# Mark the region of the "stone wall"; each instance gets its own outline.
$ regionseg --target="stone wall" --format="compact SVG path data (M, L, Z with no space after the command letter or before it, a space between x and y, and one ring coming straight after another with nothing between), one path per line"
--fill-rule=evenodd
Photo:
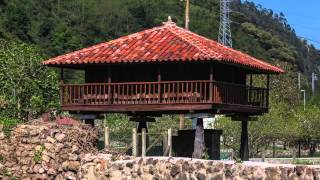
M55 124L38 124L36 125L20 125L12 131L12 135L7 139L0 130L0 179L89 179L112 179L116 180L127 179L144 179L148 180L165 179L179 179L183 180L192 179L198 179L202 180L207 179L275 179L320 179L320 166L306 166L284 165L253 162L237 163L230 161L214 161L183 158L153 157L139 158L135 158L108 151L102 151L98 152L94 145L97 139L96 130L85 125L65 126L59 126Z
M173 158L159 157L137 158L129 160L112 161L109 157L102 154L83 160L83 165L81 171L81 179L110 179L114 180L129 179L141 179L152 180L163 179L167 180L174 179L184 180L193 179L205 180L208 179L212 180L233 179L250 179L261 180L266 179L270 180L291 179L300 179L305 180L320 179L320 166L305 166L283 165L253 162L235 163L232 161L216 161L198 160L186 158Z
M80 168L82 157L87 153L92 152L96 152L95 143L97 139L97 135L94 129L84 125L66 126L59 126L52 123L36 125L20 125L11 132L11 136L7 138L0 131L0 167L1 179L6 178L10 179L14 177L19 178L46 179L51 179L55 178L62 179L68 178L75 179Z

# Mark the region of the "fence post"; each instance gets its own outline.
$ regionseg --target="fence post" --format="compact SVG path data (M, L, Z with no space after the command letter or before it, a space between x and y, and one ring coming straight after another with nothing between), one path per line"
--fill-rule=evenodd
M109 148L110 143L109 138L109 136L110 132L108 127L105 127L104 132L105 147L105 148Z
M136 128L133 128L132 133L132 154L135 158L138 154L137 151L137 132Z
M164 137L163 142L163 156L164 156L168 155L165 153L167 153L168 143L168 136L165 132L163 139Z
M172 155L172 129L168 129L168 143L169 153L169 157L173 156Z
M146 156L146 129L144 128L142 128L142 149L141 156L144 157Z
M264 162L265 162L265 148L263 148L261 152L261 161Z

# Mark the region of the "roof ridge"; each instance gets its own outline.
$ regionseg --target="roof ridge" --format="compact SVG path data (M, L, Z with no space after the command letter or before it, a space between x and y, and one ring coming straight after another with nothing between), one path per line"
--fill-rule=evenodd
M176 32L171 28L167 28L169 31L177 36L181 39L185 41L186 42L200 51L207 56L209 56L211 55L207 53L207 52L197 45L191 42L187 38L183 37L178 33ZM191 32L192 34L192 32L188 30L175 25L171 26L180 30L182 30L186 32Z

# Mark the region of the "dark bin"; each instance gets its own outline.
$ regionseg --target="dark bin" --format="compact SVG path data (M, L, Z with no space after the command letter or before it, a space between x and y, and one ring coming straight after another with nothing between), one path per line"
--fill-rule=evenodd
M192 157L194 146L195 130L179 130L177 136L173 136L172 139L173 147L173 151L177 157ZM205 144L208 155L209 155L210 159L215 160L220 160L220 137L222 134L222 130L210 129L205 129L204 132Z

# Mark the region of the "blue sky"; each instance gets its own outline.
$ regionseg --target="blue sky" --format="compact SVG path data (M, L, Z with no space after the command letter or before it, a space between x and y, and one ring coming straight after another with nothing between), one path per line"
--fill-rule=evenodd
M298 36L308 38L310 43L314 44L320 50L320 0L248 0L254 2L257 4L261 4L264 8L271 9L275 12L279 13L280 12L284 13L289 23L295 30Z

